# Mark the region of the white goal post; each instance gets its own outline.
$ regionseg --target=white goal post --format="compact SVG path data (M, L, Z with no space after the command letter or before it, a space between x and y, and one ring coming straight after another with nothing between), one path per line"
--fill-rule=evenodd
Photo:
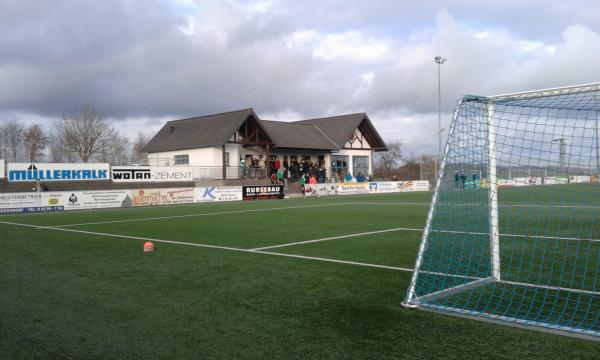
M411 280L403 306L527 326L600 340L600 149L599 121L600 103L600 83L590 84L491 96L464 96L455 109Z

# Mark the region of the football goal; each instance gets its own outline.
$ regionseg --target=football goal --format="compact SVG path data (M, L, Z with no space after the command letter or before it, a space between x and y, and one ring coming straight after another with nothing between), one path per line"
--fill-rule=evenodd
M409 289L403 305L474 318L501 322L600 340L600 161L600 83L494 96L465 96L458 103L454 113L443 157Z

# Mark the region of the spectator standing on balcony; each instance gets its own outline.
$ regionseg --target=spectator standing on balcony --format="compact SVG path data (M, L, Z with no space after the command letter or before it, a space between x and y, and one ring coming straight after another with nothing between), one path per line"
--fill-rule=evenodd
M356 177L356 182L361 183L366 181L365 177L364 177L360 171Z
M240 157L239 163L240 173L242 178L245 178L246 176L246 163L243 157Z
M259 155L258 168L260 168L258 177L265 178L267 176L265 168L266 166L266 162L263 156L261 155ZM264 171L264 176L263 174Z
M276 156L273 166L276 172L278 172L281 167L281 165L280 161Z
M298 164L296 160L294 160L291 162L290 171L290 176L292 181L296 181L298 178L298 173L299 169L298 168Z
M352 174L349 172L345 174L344 181L347 182L352 182L353 178Z
M290 171L287 169L285 169L283 170L284 174L284 179L283 177L284 185L284 189L287 190L288 188L288 183L290 175Z
M321 165L317 170L317 180L319 183L323 183L325 178L325 170L323 166Z
M302 188L302 192L304 195L305 191L305 186L306 182L305 177L306 176L302 175L300 177L300 184Z

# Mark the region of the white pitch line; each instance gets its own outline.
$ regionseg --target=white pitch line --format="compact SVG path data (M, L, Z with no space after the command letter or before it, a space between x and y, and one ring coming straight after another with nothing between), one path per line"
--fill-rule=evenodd
M541 235L510 234L500 233L499 236L514 237L524 238L539 239L556 240L577 241L581 241L600 242L600 239L588 238L566 237L549 236ZM478 235L489 235L489 233L479 232L458 231L452 230L436 230L432 229L431 232L436 232L457 234Z
M326 241L333 240L355 237L377 234L398 231L415 231L422 232L424 229L419 229L399 227L400 228L395 228L365 232L338 236L302 241L282 244L251 249L253 251L259 251L277 248L299 245L307 244Z
M544 288L542 289L561 291L574 292L597 296L600 295L600 292L591 290L579 289L562 287L558 286L543 285L539 284L533 284L521 282L502 280L498 280L499 283L503 283L513 285L520 286L524 286L538 288Z
M412 228L398 227L400 228L395 228L366 232L338 236L295 242L281 244L270 246L255 248L250 250L257 251L268 250L278 248L307 244L340 239L364 236L375 234L400 231L406 231L423 232L423 228ZM579 241L583 241L600 242L600 239L579 238L569 237L561 237L537 235L509 234L502 234L501 232L500 236L526 238L556 240ZM486 236L490 233L462 231L446 230L429 230L432 232L437 232L455 234L480 235Z
M157 217L141 218L118 220L94 222L69 224L56 225L48 226L58 228L76 226L107 224L118 223L142 221L155 220L161 220L177 218L196 217L203 216L222 215L244 213L281 210L297 209L319 207L339 206L368 205L380 205L377 203L348 202L350 203L334 203L328 204L306 205L269 208L225 211L208 213L198 213L181 215L163 216ZM423 203L407 203L398 202L394 203L386 203L392 205L430 205Z
M283 207L226 211L207 213L198 213L181 215L177 215L154 217L117 220L92 222L56 225L48 226L57 228L68 227L94 225L118 223L135 222L139 221L162 220L180 218L194 217L222 215L269 211L298 209L319 207L340 206L369 205L396 205L419 206L429 206L429 203L405 202L347 202L345 203L317 204L313 205L289 206ZM558 208L563 207L569 208L573 207L596 208L600 208L600 207L590 206L566 206L568 205L560 206L530 205L523 204L519 205L499 205L502 207L554 207ZM454 206L481 206L486 204L441 204L439 205Z
M280 253L264 251L256 250L248 250L248 252L262 254L280 256L294 258L312 260L344 264L360 266L378 268L387 269L406 272L412 272L414 269L408 268L398 267L366 263L335 259L309 256L300 255L284 253Z
M572 208L595 209L600 209L600 206L590 205L553 205L531 204L499 204L500 207L521 207L544 208ZM431 204L429 202L425 203L413 202L358 202L354 204L375 205L411 205L428 206ZM488 207L488 203L439 203L436 205L443 206L474 206L472 207L481 206Z
M0 221L0 224L19 226L40 229L44 229L90 235L148 241L171 244L197 247L231 251L246 253L270 255L274 256L287 257L310 260L359 266L375 268L379 268L407 272L412 272L414 269L406 268L351 261L325 258L272 252L222 246L167 240L143 237L106 233L88 231L35 225L26 224L3 221Z
M328 258L307 256L294 254L273 252L249 249L238 248L196 243L192 243L135 236L96 232L36 225L17 223L4 221L0 221L1 224L26 227L38 229L46 229L50 230L99 236L137 240L178 245L232 251L244 253L259 254L308 260L342 264L399 271L406 272L414 272L413 268L397 267L391 266ZM481 278L471 276L455 274L450 274L425 270L420 272L422 273L459 278L476 280Z
M193 217L209 216L222 215L247 213L268 211L285 210L306 208L323 207L336 206L355 205L355 203L336 203L332 204L325 204L309 205L293 206L269 208L238 210L225 211L206 213L199 213L180 215L163 216L157 217L140 218L117 220L93 222L56 225L48 226L54 228L59 228L76 226L97 225L104 224L121 223L141 221L158 220Z

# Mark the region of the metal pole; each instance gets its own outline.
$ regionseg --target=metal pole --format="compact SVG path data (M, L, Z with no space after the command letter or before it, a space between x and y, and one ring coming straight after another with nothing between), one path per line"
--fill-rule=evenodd
M439 169L439 163L442 152L442 136L441 113L441 65L444 64L447 59L440 56L435 56L434 60L438 65L438 152L435 161L435 178L437 178Z
M442 63L438 62L438 148L437 159L436 163L439 162L439 158L441 155L441 141L442 141L441 137L442 137L441 133L442 129L441 120L441 64ZM437 172L436 175L437 177Z
M596 135L596 176L600 176L600 149L598 149L598 114L600 111L596 110L596 121L595 125ZM600 106L600 102L597 95L595 98Z
M422 235L417 257L410 284L407 293L406 300L402 304L403 307L411 308L418 307L418 301L416 301L417 296L416 291L416 285L420 269L423 262L424 254L427 247L428 239L430 233L439 193L442 184L443 170L445 161L450 148L450 144L460 109L462 104L462 100L458 103L454 112L447 139L444 152L445 156L442 161L442 165L441 170L436 179L435 190L431 202L428 213L425 227Z
M496 138L495 108L493 103L489 102L486 105L486 117L488 148L488 183L489 215L489 231L491 255L491 262L492 278L498 281L501 279L500 267L499 226L498 199L497 189Z

